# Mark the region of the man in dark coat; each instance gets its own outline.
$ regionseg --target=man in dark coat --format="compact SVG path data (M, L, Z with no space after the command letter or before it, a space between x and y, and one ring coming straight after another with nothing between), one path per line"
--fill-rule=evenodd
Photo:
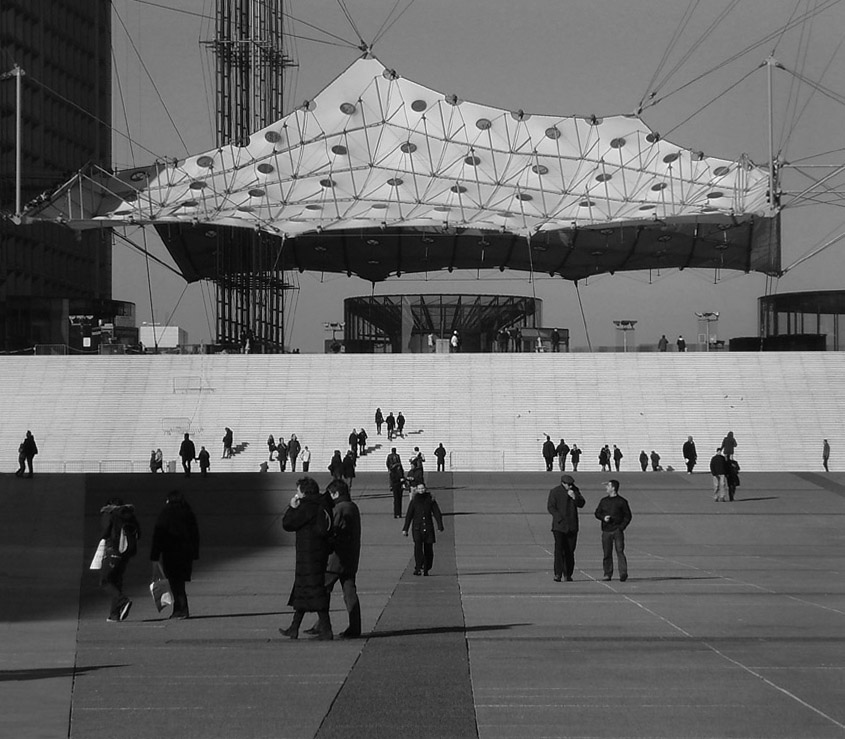
M697 461L697 450L692 436L688 436L688 440L683 444L682 451L686 463L688 475L693 473L693 469Z
M639 460L642 471L645 472L647 471L649 459L648 455L645 450L641 450L641 452L639 456Z
M436 467L437 471L445 471L445 460L447 452L441 441L438 446L434 451L434 456L436 457L437 463Z
M111 597L110 611L107 621L111 622L124 621L127 617L133 602L123 592L124 575L130 559L137 553L137 542L140 537L140 528L133 505L126 505L120 497L113 497L101 509L101 539L105 541L105 548L101 571L100 585Z
M437 503L425 487L421 485L416 490L407 511L404 526L402 530L404 535L408 537L408 530L412 530L414 545L415 568L413 574L417 576L421 575L428 576L429 572L433 565L434 553L433 546L436 541L434 525L436 521L438 531L444 532L441 512Z
M575 564L574 554L577 543L579 525L578 508L585 506L585 500L576 485L573 477L569 475L562 475L561 484L550 490L548 499L547 508L552 517L552 531L555 543L554 560L554 580L559 583L564 576L567 582L572 581Z
M191 472L191 466L192 462L196 457L196 451L195 446L188 433L186 432L180 447L179 455L181 459L184 472L186 476L190 476Z
M301 450L301 446L295 434L292 434L287 446L287 453L291 466L292 471L296 472L296 462Z
M561 472L565 472L566 468L566 459L570 452L570 447L565 442L562 437L555 450L558 457L559 469Z
M381 407L377 407L374 417L375 422L377 429L377 435L381 435L381 429L384 422L384 417L380 408Z
M393 498L393 513L395 519L402 518L402 500L404 492L405 481L405 472L397 453L393 463L389 468L389 475L390 487Z
M546 464L546 471L552 471L553 467L553 463L556 451L555 445L547 434L546 439L542 447L542 455Z
M366 444L368 436L365 429L362 427L358 433L357 438L358 450L359 456L364 456L366 452Z
M394 431L396 423L396 420L392 412L389 413L385 421L387 429L387 434L388 440L392 440L394 435Z
M341 480L336 480L329 483L327 491L334 505L332 531L333 550L328 559L325 581L325 585L330 596L335 584L339 581L341 586L349 621L348 628L338 635L343 638L358 638L361 634L361 611L356 585L356 575L359 565L361 541L361 521L360 512L356 504L352 502L346 484ZM319 622L305 633L320 634Z
M300 625L306 612L316 612L318 616L317 639L332 640L333 636L329 613L329 592L325 585L325 578L330 550L330 536L332 528L332 514L325 496L321 495L316 481L309 477L303 477L297 483L297 491L283 515L282 524L284 530L296 533L295 543L296 555L294 583L288 603L295 610L291 624L287 629L279 629L281 635L297 640Z
M624 551L624 532L630 522L632 517L628 501L618 494L619 484L617 480L613 479L605 482L607 495L600 500L595 512L595 516L601 523L603 558L603 581L610 581L613 573L613 551L616 551L619 574L619 581L624 582L628 577L627 561Z
M174 601L171 619L185 619L189 617L189 610L185 584L191 580L193 562L199 558L199 535L197 521L192 509L179 490L174 490L167 494L166 503L157 520L154 529L150 557L153 564L153 579L157 578L161 572L168 580Z
M620 471L620 467L623 456L620 448L613 444L613 453L612 453L614 464L616 471Z
M288 458L288 446L281 434L276 446L277 458L280 467L280 471L284 472L286 470Z
M398 435L404 438L404 428L406 421L404 416L400 410L396 418L396 429Z
M353 428L349 435L348 440L349 446L351 451L357 456L358 452L358 438L359 438L357 430Z

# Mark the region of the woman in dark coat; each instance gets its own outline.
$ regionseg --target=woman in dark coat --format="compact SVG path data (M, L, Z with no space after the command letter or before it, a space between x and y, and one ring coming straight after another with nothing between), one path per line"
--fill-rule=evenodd
M414 544L415 568L413 574L417 576L422 575L427 576L433 564L434 555L433 546L436 540L434 525L435 521L440 532L444 531L441 512L437 503L425 487L420 486L412 499L407 512L403 529L403 533L406 537L411 528Z
M189 618L189 609L185 586L186 582L191 581L193 561L199 559L199 533L196 519L192 509L178 489L168 493L166 503L156 522L154 530L150 558L153 563L153 578L158 577L159 567L169 582L174 601L171 618L184 619Z
M356 458L352 450L348 450L342 462L342 478L346 483L350 492L352 489L352 482L356 475L355 471L356 465Z
M328 467L333 479L342 479L343 475L343 460L341 456L340 450L335 450L332 458Z
M330 596L325 584L325 576L330 550L330 536L332 524L332 515L329 496L321 495L317 482L308 476L298 480L297 491L283 515L282 523L284 530L296 533L295 547L296 553L294 583L288 603L294 610L292 624L286 629L280 629L281 635L297 640L301 622L306 612L318 612L317 639L332 640L333 636L329 613Z

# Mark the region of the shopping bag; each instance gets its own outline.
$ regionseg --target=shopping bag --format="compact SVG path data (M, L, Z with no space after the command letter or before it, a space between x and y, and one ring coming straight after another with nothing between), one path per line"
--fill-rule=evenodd
M105 547L106 543L105 539L101 539L91 562L89 569L94 570L101 570L105 553Z
M157 609L160 613L165 607L173 605L173 599L168 580L164 578L157 578L150 583L150 591Z

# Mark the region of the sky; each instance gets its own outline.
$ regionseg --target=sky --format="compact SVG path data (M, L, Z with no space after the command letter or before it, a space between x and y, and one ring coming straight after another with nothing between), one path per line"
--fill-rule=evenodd
M545 114L605 116L636 111L644 99L643 120L672 142L719 157L736 158L744 154L763 167L769 162L767 57L773 56L786 70L774 69L772 131L780 157L792 166L784 172L784 203L845 160L841 138L845 69L841 30L845 25L845 0L524 0L289 0L283 4L291 19L288 53L298 65L287 83L285 111L318 93L360 55L360 36L386 66L421 84L461 98L508 109ZM491 293L534 296L543 300L543 325L569 328L572 347L613 347L620 343L613 320L637 320L636 333L627 343L655 344L662 334L695 342L699 327L695 312L719 312L718 338L757 335L759 297L768 293L843 288L845 242L823 251L775 281L762 275L700 270L619 273L599 276L579 283L524 273L433 273L425 280L395 278L376 284L336 274L294 274L298 290L290 291L286 320L287 345L305 352L323 352L326 322L342 321L344 297L404 293ZM114 0L114 162L119 167L147 164L157 158L201 153L214 147L213 87L210 52L202 42L213 38L214 0ZM136 303L138 323L152 320L185 328L192 344L214 340L214 288L208 283L186 284L182 278L152 261L149 265L140 253L115 240L113 298ZM839 204L810 204L805 196L782 212L784 268L845 231L845 213ZM152 229L126 232L130 238L167 263L174 264ZM793 18L818 11L811 19L777 34Z

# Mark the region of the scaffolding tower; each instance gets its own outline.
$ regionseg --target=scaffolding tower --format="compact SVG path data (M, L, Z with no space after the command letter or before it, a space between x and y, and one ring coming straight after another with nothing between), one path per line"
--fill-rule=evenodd
M230 144L247 145L251 131L265 127L283 116L284 71L294 65L283 49L283 9L281 0L216 0L215 39L205 43L213 57L215 71L216 135L218 148ZM284 352L284 292L292 288L283 271L277 269L282 240L254 231L251 238L220 242L217 247L215 287L217 296L217 343L226 346L239 346L245 351L260 353Z

